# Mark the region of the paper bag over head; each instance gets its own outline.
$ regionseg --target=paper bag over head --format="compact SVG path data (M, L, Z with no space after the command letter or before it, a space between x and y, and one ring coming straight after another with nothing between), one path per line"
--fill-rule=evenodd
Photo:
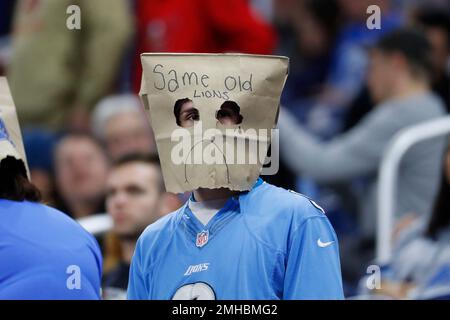
M8 83L5 77L0 77L0 161L9 156L22 161L28 174L28 168L23 143L15 106L9 88Z
M260 174L270 143L271 131L276 125L281 93L287 77L289 61L287 57L237 54L141 54L143 74L140 94L154 131L165 183L167 191L176 193L190 191L199 188L225 188L242 191L250 189Z

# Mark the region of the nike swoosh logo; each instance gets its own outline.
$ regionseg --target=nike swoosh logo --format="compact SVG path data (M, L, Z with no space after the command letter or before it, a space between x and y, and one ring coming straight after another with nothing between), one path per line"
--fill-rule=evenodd
M329 246L334 243L334 241L326 242L322 242L320 238L317 241L317 245L322 248L324 248Z

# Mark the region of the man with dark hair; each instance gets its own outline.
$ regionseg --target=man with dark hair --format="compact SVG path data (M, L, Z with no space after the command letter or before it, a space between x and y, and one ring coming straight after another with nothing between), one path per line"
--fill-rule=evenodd
M99 299L102 259L98 245L94 238L64 213L38 203L41 194L28 179L23 161L8 156L0 161L0 244L0 299L69 299Z
M374 47L374 51L378 50L388 55L398 53L402 54L407 63L411 75L418 77L430 77L432 70L431 44L424 34L418 31L412 30L398 30L393 32L388 36L381 38L379 42Z
M40 196L39 192L33 184L28 180L23 162L12 157L7 157L0 162L0 244L0 299L24 300L35 299L100 299L100 282L102 270L102 259L99 247L93 236L88 233L75 222L62 212L38 203Z
M282 110L279 121L280 135L280 150L288 165L297 173L311 178L320 183L348 182L355 178L366 178L368 191L361 193L360 211L363 234L370 238L374 234L376 199L377 173L384 150L396 133L403 129L424 121L436 119L444 115L443 101L430 90L431 69L430 45L423 33L410 29L400 29L385 36L371 49L369 70L367 79L370 92L377 106L349 131L328 142L323 142L307 133L289 114L286 110ZM419 212L428 216L438 186L441 157L445 146L445 138L437 138L416 145L410 149L404 157L399 169L398 191L396 212L398 217L411 212Z
M164 206L170 197L165 194L159 159L156 155L136 154L130 154L120 159L114 163L107 180L107 186L106 207L113 220L113 231L106 237L105 264L106 273L103 280L104 298L109 299L125 299L128 282L128 278L131 259L134 251L136 242L139 236L146 227L164 214L176 208L165 209ZM118 251L119 255L114 253Z
M61 212L39 203L41 197L39 191L29 180L20 129L14 104L5 78L0 78L0 300L9 299L13 300L26 299L99 299L102 268L102 258L99 247L93 236L88 233L77 223Z
M93 236L88 233L75 222L62 212L38 203L40 196L39 192L33 184L28 180L23 162L9 156L0 161L0 244L0 300L63 299L67 300L78 299L100 299L100 282L102 270L102 258L99 247Z

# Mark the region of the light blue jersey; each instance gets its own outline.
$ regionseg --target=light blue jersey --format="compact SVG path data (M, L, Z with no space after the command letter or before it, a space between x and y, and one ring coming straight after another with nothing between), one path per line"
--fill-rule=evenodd
M327 218L319 206L304 196L273 186L259 179L251 191L242 193L238 196L230 198L221 210L204 226L194 215L186 204L176 211L164 217L148 227L139 238L131 265L128 292L128 299L231 299L343 299L343 294L337 237Z
M0 199L0 300L6 299L11 300L51 300L55 299L70 300L100 300L100 290L102 267L102 257L99 247L95 238L74 221L62 212L41 204L27 201L19 202Z

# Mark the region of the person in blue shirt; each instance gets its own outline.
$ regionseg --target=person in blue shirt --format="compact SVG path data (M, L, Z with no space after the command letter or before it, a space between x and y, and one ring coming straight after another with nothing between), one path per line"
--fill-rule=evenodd
M78 224L63 213L39 203L40 197L39 191L28 181L25 167L23 162L12 156L0 157L0 300L31 300L62 299L66 300L77 299L100 299L100 291L102 260L100 251L96 240ZM0 134L0 140L2 148L6 140Z
M131 263L127 299L188 300L325 299L343 299L343 293L337 237L323 210L313 201L306 197L269 184L255 177L255 181L247 191L235 191L225 187L206 188L200 183L183 206L147 227L138 240ZM190 98L176 101L173 111L178 127L189 128L200 121L200 111ZM243 119L239 105L235 101L222 104L215 114L216 123L226 127L240 125ZM246 176L252 168L242 166L239 175ZM207 167L200 168L212 175L217 174L217 167L210 171ZM247 110L246 118L252 115ZM215 142L205 139L201 142Z
M138 240L130 270L128 299L171 299L194 300L235 299L343 299L343 294L337 237L324 212L315 202L304 196L269 184L259 178L252 189L246 192L235 192L228 189L196 189L188 202L179 209L149 226Z

